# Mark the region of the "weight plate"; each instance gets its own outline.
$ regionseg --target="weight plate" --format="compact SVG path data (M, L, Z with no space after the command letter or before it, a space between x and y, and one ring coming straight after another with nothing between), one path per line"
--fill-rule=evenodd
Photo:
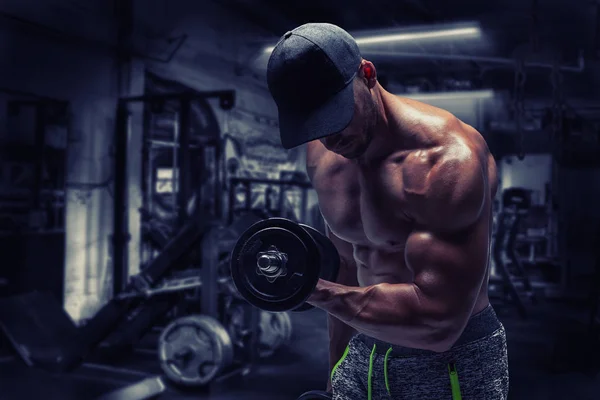
M265 358L271 357L276 351L290 343L292 334L292 324L290 316L288 312L273 313L260 310L260 316L258 330L258 357ZM245 313L250 310L248 310L249 305L239 305L229 309L228 328L232 342L238 347L243 348L246 344L245 340L250 333L251 328Z
M282 315L282 325L284 326L285 330L284 341L283 345L286 346L290 344L291 342L292 337L293 333L293 326L292 322L291 315L288 311L283 313L279 313Z
M303 303L313 291L317 283L320 271L320 262L319 249L312 236L295 222L282 218L272 218L255 223L241 235L233 250L231 258L231 272L234 283L243 298L253 305L265 311L279 312L292 309ZM260 270L257 264L259 254L272 254L276 254L270 258L278 263L268 264L265 270L275 265L274 271Z
M319 249L319 252L321 260L320 264L321 266L320 278L329 281L335 282L339 271L340 263L339 253L338 252L332 241L316 229L304 224L298 224L312 236ZM314 308L313 306L307 303L303 303L302 305L291 310L295 312L302 312L310 310Z
M259 356L262 358L267 358L272 356L281 348L289 344L292 332L292 325L290 316L287 312L275 313L261 311L260 319L259 350Z
M232 306L227 309L227 328L233 344L238 347L244 348L246 337L251 334L250 325L246 318L246 312L247 308L252 306L245 304Z
M251 211L247 211L242 214L238 215L229 226L233 231L237 232L236 239L239 238L242 233L254 224L263 220L264 218Z
M212 317L200 315L194 315L177 319L170 323L163 331L159 339L159 361L162 369L168 378L175 383L185 386L203 386L211 382L217 375L231 364L233 360L233 347L230 336L221 323Z
M339 273L340 263L340 257L336 247L335 246L332 241L316 229L307 225L298 224L304 229L313 237L319 249L319 254L321 259L320 266L321 264L320 278L328 281L335 282Z

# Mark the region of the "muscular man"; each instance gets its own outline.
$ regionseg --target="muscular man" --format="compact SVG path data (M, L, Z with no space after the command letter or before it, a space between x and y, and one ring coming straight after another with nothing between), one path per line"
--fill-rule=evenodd
M499 400L508 398L507 352L505 331L489 303L487 291L492 212L491 206L497 184L495 163L482 136L474 129L444 110L390 94L379 85L375 65L361 57L356 42L347 32L332 24L314 23L301 26L282 36L270 57L267 76L269 88L278 107L282 145L288 149L307 142L307 170L316 191L329 236L339 251L342 266L336 283L320 280L308 302L329 313L331 388L335 399Z

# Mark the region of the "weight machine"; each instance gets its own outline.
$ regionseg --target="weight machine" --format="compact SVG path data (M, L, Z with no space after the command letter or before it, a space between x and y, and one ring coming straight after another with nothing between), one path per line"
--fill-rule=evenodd
M526 318L528 313L526 299L534 301L535 299L531 282L515 250L515 243L521 219L530 207L530 200L529 193L523 188L510 188L504 190L502 198L503 208L496 217L497 221L497 227L492 245L492 258L497 274L490 274L490 296L498 294L497 298L510 302L516 307L521 317Z

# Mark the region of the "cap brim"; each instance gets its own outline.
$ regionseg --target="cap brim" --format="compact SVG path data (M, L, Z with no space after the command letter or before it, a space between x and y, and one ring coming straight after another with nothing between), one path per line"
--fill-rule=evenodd
M285 149L291 149L304 143L331 135L341 131L348 126L352 119L354 114L354 101L353 80L351 80L343 89L316 109L312 110L307 113L296 112L293 110L279 110L279 120L280 134L282 145Z

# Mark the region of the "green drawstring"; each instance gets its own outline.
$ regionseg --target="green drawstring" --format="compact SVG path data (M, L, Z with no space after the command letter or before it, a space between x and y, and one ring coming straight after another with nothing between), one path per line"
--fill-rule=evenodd
M372 378L373 364L373 360L376 349L376 344L374 344L370 357L369 365L368 380L368 400L372 400Z
M450 363L452 364L448 364L448 368L449 372L451 385L452 395L453 400L462 400L458 376L454 363Z
M385 355L384 362L384 375L386 388L388 392L388 393L391 397L391 392L389 387L388 370L388 358L392 351L392 347L390 347L387 351Z
M332 381L333 381L333 377L336 371L339 366L344 360L347 356L349 351L349 345L348 345L345 350L342 356L338 361L333 368L330 376Z

